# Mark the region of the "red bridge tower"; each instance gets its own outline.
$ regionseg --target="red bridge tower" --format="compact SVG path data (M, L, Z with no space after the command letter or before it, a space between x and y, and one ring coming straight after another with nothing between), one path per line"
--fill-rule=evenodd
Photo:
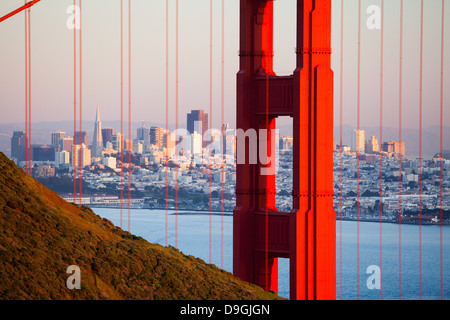
M333 74L330 63L331 51L331 0L297 0L297 66L292 76L276 76L273 70L273 0L240 0L240 70L237 75L237 129L246 134L238 136L236 194L236 207L234 211L233 268L235 275L244 280L258 285L267 290L278 291L278 257L290 258L290 299L336 299L336 215L333 209ZM274 171L267 174L267 161L255 160L255 149L259 155L265 152L274 162L275 146L273 138L277 115L293 117L293 210L288 213L278 212L275 204L276 188ZM252 146L251 131L257 134L258 146Z

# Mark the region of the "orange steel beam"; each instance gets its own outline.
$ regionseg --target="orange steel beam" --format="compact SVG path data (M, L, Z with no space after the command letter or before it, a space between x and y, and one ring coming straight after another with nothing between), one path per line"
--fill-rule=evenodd
M236 195L236 205L233 215L233 274L242 279L260 286L266 290L278 291L278 258L290 258L290 298L294 300L336 300L336 214L333 209L333 74L331 66L331 0L297 0L297 29L296 68L291 76L277 76L273 69L273 0L240 0L240 70L237 74L236 126L237 130ZM293 124L293 168L292 211L279 213L276 204L276 171L269 171L268 164L275 166L275 146L274 139L277 116L291 116Z
M41 1L42 0L34 0L27 3L21 7L15 10L0 18L0 22L2 22L7 19L15 15L28 8Z

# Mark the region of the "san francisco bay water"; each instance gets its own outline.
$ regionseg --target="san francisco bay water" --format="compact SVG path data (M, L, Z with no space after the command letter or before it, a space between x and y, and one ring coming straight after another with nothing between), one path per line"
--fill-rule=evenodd
M357 221L336 221L337 239L336 257L337 299L351 300L356 299L385 299L394 300L401 299L441 299L441 284L444 299L450 299L450 226L442 226L442 257L443 273L441 282L441 243L439 226L400 225L387 223L359 222L359 294L358 290L358 267L357 262L358 242ZM209 263L210 251L210 222L211 224L211 262L222 268L221 239L223 233L223 269L232 272L232 216L227 213L223 217L215 212L211 217L208 212L179 212L176 216L173 210L169 210L167 215L168 237L168 245L175 246L175 226L177 225L178 249L186 254L196 256ZM131 209L130 232L141 237L150 242L165 245L166 239L166 210L153 210ZM289 298L289 259L279 259L279 296ZM368 289L367 282L372 273L367 273L368 267L374 265L381 268L381 289ZM97 214L120 226L120 209L93 208ZM122 220L124 230L128 229L128 210L124 208ZM401 233L401 251L399 244L399 233ZM422 240L420 246L420 232ZM401 272L399 267L401 259Z

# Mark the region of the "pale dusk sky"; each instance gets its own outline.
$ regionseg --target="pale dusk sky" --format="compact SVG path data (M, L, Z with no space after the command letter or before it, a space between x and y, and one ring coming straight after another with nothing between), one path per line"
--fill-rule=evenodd
M43 0L32 8L32 121L56 121L73 119L73 31L67 28L68 10L73 0ZM102 120L120 120L120 0L83 0L83 119L94 121L96 107L100 105ZM166 10L166 0L132 0L132 121L143 121L165 124ZM203 109L209 113L210 0L179 1L179 112L180 125L184 125L187 113L192 109ZM0 23L1 48L0 53L0 122L25 122L24 13ZM440 41L441 37L441 0L424 0L424 24L423 127L439 125ZM361 127L373 127L379 125L380 57L380 30L369 30L365 24L370 15L366 10L371 5L381 6L381 1L362 0L361 83ZM404 87L403 127L417 128L419 124L419 88L420 0L404 0ZM385 0L384 85L384 110L383 125L398 128L399 62L399 14L400 0ZM358 0L344 0L344 123L356 127L357 42ZM295 0L275 0L274 28L275 72L281 75L291 74L295 67ZM239 11L239 0L225 0L225 121L235 126L235 80L238 69ZM221 54L222 0L213 0L213 126L220 127L221 89ZM335 75L335 124L339 125L340 31L341 0L332 0L333 9L332 32L332 65ZM169 0L169 93L170 122L175 123L175 0ZM128 95L127 86L128 1L124 0L124 78L124 118L127 122ZM450 123L450 59L444 58L444 125ZM446 0L445 25L445 57L450 57L450 4ZM0 0L0 16L22 5L23 0ZM290 123L284 119L281 124Z

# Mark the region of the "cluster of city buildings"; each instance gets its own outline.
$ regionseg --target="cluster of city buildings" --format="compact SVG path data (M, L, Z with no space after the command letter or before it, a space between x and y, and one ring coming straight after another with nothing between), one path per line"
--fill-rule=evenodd
M334 140L334 176L335 190L334 206L338 216L349 219L377 220L381 219L390 222L416 223L420 221L424 223L439 223L439 217L442 208L445 214L446 223L450 222L450 157L450 152L437 153L432 159L408 159L405 154L405 143L393 141L384 142L381 146L375 136L365 140L365 130L353 130L351 146L338 146Z
M204 158L205 147L208 146L208 150L218 155L224 153L234 158L235 146L235 130L231 129L228 124L224 124L222 131L208 128L208 114L201 110L194 110L187 115L187 129L178 129L172 132L164 128L155 126L148 128L143 125L137 130L135 139L126 139L123 133L118 132L113 128L102 128L99 109L97 109L94 131L94 136L91 144L87 131L74 132L73 136L67 136L66 132L58 131L51 133L51 145L32 144L30 150L26 149L26 133L22 131L15 131L11 139L11 157L19 166L24 167L28 157L33 167L48 166L56 168L79 168L83 169L94 164L100 164L113 169L121 168L121 163L117 162L118 154L129 153L141 155L142 164L158 164L167 157L171 159L178 156L181 163L190 157L200 155L196 160ZM180 142L176 145L176 139ZM27 151L31 153L27 157Z
M379 220L380 216L384 220L393 222L416 223L420 220L424 223L439 223L441 208L444 212L444 222L450 222L450 153L436 154L433 158L428 160L388 157L378 157L377 161L357 160L356 152L334 152L334 189L335 193L334 208L338 215L344 218L354 219Z
M404 142L388 141L380 145L374 135L366 141L364 130L353 130L351 145L337 145L334 140L334 208L338 218L353 220L377 221L392 222L434 224L439 224L441 211L443 215L443 223L450 224L450 151L445 151L441 154L437 153L430 159L406 158ZM292 209L292 198L290 194L292 187L292 152L280 152L279 167L276 178L277 188L277 195L276 199L277 207L280 211L287 212Z
M76 133L71 137L60 131L51 133L51 145L31 145L32 174L37 178L62 177L76 178L76 169L83 171L83 180L92 194L84 193L75 197L85 205L117 207L124 203L118 191L126 189L130 171L130 188L134 195L130 205L137 208L164 208L166 204L166 188L177 189L179 193L177 205L179 209L209 210L211 204L213 209L230 211L235 207L236 151L236 131L226 124L219 130L211 129L208 124L208 114L201 110L192 110L187 116L187 127L170 132L164 128L155 126L148 128L143 125L137 129L135 139L125 139L123 134L112 128L102 128L98 108L93 137L91 142L86 131ZM438 209L450 210L450 152L439 153L432 160L406 159L404 142L391 141L380 144L374 135L366 141L364 130L353 130L351 146L334 144L334 174L335 210L342 218L379 219L380 211L384 220L397 221L401 217L403 221L413 221L421 208L428 212ZM276 179L277 189L276 204L279 211L290 211L292 207L292 174L293 138L276 134ZM25 166L25 132L14 132L11 141L12 158L21 166ZM175 195L169 192L168 208L175 208ZM424 215L424 221L436 222L436 214ZM73 194L62 194L69 202L74 200Z
M371 136L370 139L366 140L365 130L360 129L356 129L352 131L351 146L346 145L338 146L336 140L333 140L334 150L342 148L343 152L348 152L352 151L358 153L363 156L364 160L370 161L372 160L374 161L378 158L374 155L380 155L384 157L400 157L405 158L406 155L405 144L406 143L402 142L391 141L383 142L381 146L379 142L375 136Z
M225 123L219 131L208 126L208 114L201 110L193 110L187 114L187 127L171 131L157 126L147 127L143 125L136 130L135 139L125 139L124 134L112 128L102 128L99 108L97 108L93 137L91 141L87 131L75 132L72 137L61 131L51 132L51 145L31 144L31 150L27 149L26 133L22 131L14 131L11 141L11 158L21 167L31 166L32 175L36 178L48 178L66 176L73 180L82 172L83 182L88 184L90 190L97 190L98 194L84 194L76 196L82 204L114 206L118 204L117 189L124 188L120 183L127 179L130 171L133 181L133 191L138 190L145 191L149 186L163 188L167 186L187 189L191 192L212 194L212 182L215 189L226 182L235 183L235 153L236 147L235 130ZM158 206L156 198L154 202L146 201L146 206ZM73 194L63 194L67 200L75 199ZM234 186L227 188L227 193L234 193ZM135 200L132 202L137 206L144 202ZM108 185L109 194L102 194ZM110 185L116 186L112 191ZM229 208L233 207L230 200Z

